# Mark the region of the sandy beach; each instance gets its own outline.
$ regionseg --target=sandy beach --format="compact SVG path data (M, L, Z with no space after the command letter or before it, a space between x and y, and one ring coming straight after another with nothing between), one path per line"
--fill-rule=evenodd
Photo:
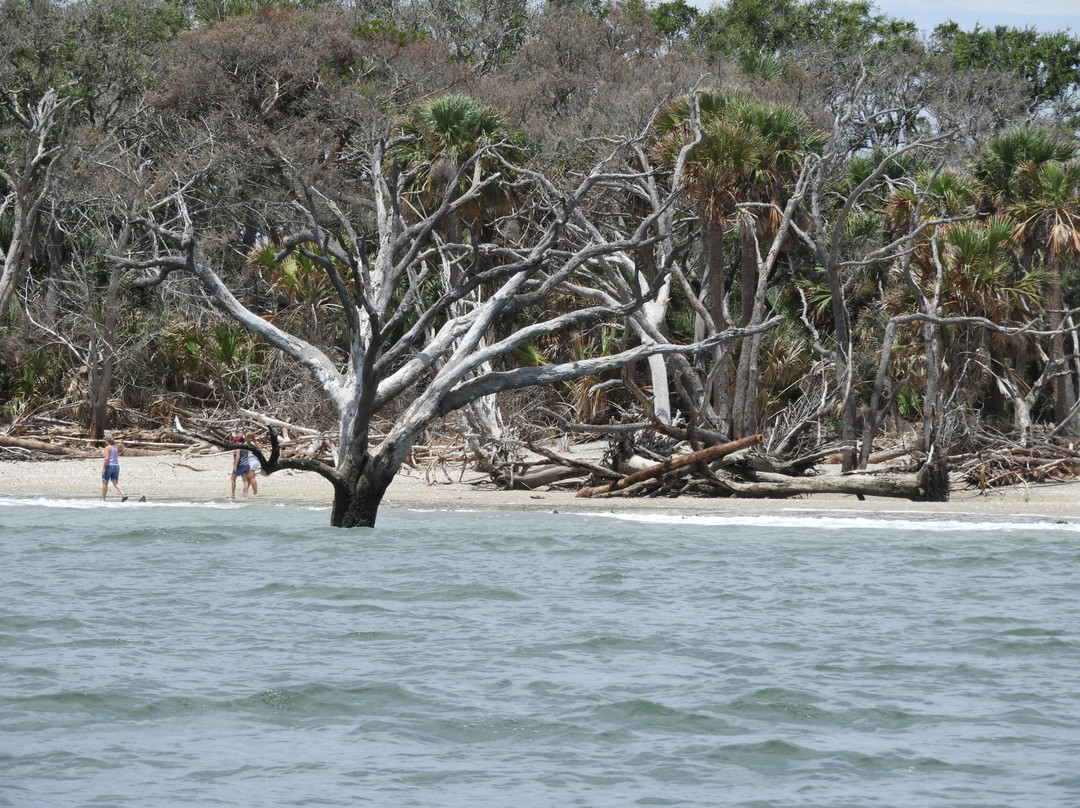
M568 512L604 512L617 510L675 511L687 514L778 509L883 512L1044 516L1062 519L1080 519L1080 483L1073 482L1009 487L988 492L954 491L948 503L916 503L894 498L869 498L863 502L851 495L819 495L781 500L712 499L685 497L674 499L644 498L577 498L571 493L540 491L499 491L474 473L458 480L439 474L434 480L422 472L405 471L393 482L384 501L384 507L460 510L534 510ZM121 482L133 503L144 497L149 501L224 501L228 495L230 462L226 454L180 454L121 458ZM99 499L101 459L95 458L30 461L0 461L0 497L20 498ZM286 471L258 477L260 502L329 506L333 498L330 484L314 473ZM116 493L110 488L109 499L116 501Z

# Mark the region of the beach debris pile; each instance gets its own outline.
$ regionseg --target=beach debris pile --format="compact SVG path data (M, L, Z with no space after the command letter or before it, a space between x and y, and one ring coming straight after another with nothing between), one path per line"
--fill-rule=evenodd
M1070 481L1080 478L1080 453L1074 443L1061 445L1048 441L1029 446L992 446L973 452L950 457L949 462L954 474L968 487L979 490L985 490L1017 485Z

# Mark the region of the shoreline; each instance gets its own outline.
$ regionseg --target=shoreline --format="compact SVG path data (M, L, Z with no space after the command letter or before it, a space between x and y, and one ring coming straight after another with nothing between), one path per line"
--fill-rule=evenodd
M689 514L770 512L779 510L864 512L871 515L886 512L929 515L940 514L994 516L1017 515L1080 520L1080 481L1006 487L985 492L954 491L948 503L915 503L904 499L876 497L860 501L853 495L817 495L786 499L678 498L578 498L571 492L498 490L490 484L446 481L429 482L421 471L405 470L396 477L383 500L383 507L434 510L519 510L576 513L601 512L656 512ZM227 454L177 455L122 457L120 482L132 502L144 496L149 502L228 502L230 464ZM0 460L0 498L100 499L100 457L47 460ZM330 484L315 473L286 470L269 476L258 474L259 501L282 504L330 507L333 494ZM120 501L110 485L108 502ZM237 503L243 502L238 484Z

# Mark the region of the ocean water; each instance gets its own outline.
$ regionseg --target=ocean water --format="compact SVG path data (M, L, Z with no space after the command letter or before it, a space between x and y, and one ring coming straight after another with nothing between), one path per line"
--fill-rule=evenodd
M0 805L24 807L315 806L547 807L704 806L771 808L1063 807L1080 805L1080 526L1033 518L1014 520L777 512L676 516L382 511L376 530L332 530L327 511L268 505L124 504L0 499Z

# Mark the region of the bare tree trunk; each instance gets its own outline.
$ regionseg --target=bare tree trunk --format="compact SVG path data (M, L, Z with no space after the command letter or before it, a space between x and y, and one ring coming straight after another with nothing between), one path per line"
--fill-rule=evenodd
M116 356L115 333L119 315L119 299L123 273L121 267L114 264L110 274L109 284L106 292L104 317L100 333L95 333L94 343L87 355L87 364L91 410L89 429L91 438L101 439L107 428L108 403L111 393ZM131 233L130 225L126 223L118 242L119 251L127 248Z
M858 468L863 469L867 466L879 425L879 415L883 410L881 403L888 375L888 369L897 321L893 317L886 325L882 342L882 346L879 363L862 438L862 446L860 454Z
M393 472L388 474L382 469L370 468L364 471L350 486L348 480L334 485L334 498L331 513L331 526L345 528L375 526L379 507L386 491L393 479Z
M725 304L726 292L722 225L707 220L705 227L706 231L706 271L708 283L710 312L715 330L720 332L729 324ZM713 367L710 374L712 381L710 392L713 409L717 417L719 430L724 435L731 435L730 347L725 345L713 349Z
M49 322L54 322L60 293L60 285L62 277L63 255L63 241L62 236L54 220L50 220L46 244L49 271L46 285L45 304L46 317Z
M670 395L670 383L667 363L664 356L654 355L647 360L653 396L653 414L661 423L671 425L672 415ZM650 328L658 335L666 336L665 319L670 300L670 290L671 280L669 275L660 288L655 299L647 301L642 307L641 316ZM643 294L649 290L646 277L642 273L639 284Z
M856 401L852 365L852 350L850 325L839 266L829 266L827 273L831 296L831 306L836 340L835 363L836 382L841 401L841 441L845 447L841 453L843 471L853 471L857 464L856 445L857 434Z
M69 102L50 89L34 109L23 110L13 100L7 103L9 112L27 131L25 155L20 166L0 165L0 190L6 190L0 202L0 211L10 213L13 227L11 240L0 268L0 316L6 313L13 297L21 286L32 258L32 243L40 212L49 192L51 183L51 164L57 152L57 146L49 147L50 136L55 128L62 125L61 114Z
M752 414L756 401L756 369L757 351L754 344L760 344L759 340L742 340L736 372L732 408L732 437L736 439L756 432L756 420ZM745 327L753 321L757 288L758 266L757 242L751 229L755 225L744 211L739 218L739 231L741 256L740 325Z
M989 371L984 398L985 403L983 411L984 417L991 419L1003 419L1005 415L1005 397L1000 387L997 383L997 378L1009 370L998 356L992 353L989 358Z
M1051 279L1051 292L1049 324L1052 331L1050 358L1055 370L1053 389L1055 424L1061 426L1069 419L1072 411L1072 372L1065 359L1064 334L1062 330L1064 310L1064 301L1062 284L1060 252L1052 249L1049 264ZM1066 430L1071 434L1074 430L1069 425Z
M741 290L740 294L741 306L741 313L740 325L745 327L750 323L753 316L757 286L758 266L757 243L753 230L755 224L745 212L740 215L739 230L741 254Z
M673 422L670 395L670 382L667 363L662 355L651 356L647 361L652 391L653 414L661 423L669 425ZM642 306L641 315L650 328L660 335L668 336L665 320L670 303L670 294L672 281L671 274L667 273L654 300L650 299ZM637 250L636 259L638 274L638 285L644 295L648 293L650 281L656 278L658 273L657 263L652 249Z
M654 416L662 423L668 425L672 424L672 417L669 388L669 382L666 365L665 358L657 354L649 358L648 362L652 384Z
M494 394L470 402L455 413L467 442L482 470L491 471L501 467L501 459L497 456L505 436L505 426ZM461 283L462 273L459 263L444 261L441 265L443 284L450 291ZM460 243L462 234L462 223L460 217L454 216L447 222L448 238L452 244ZM472 301L457 300L450 306L452 316L465 316L470 308ZM494 368L490 363L485 363L475 371L477 376L492 372ZM489 343L486 337L480 337L478 348L483 348ZM432 340L435 336L434 327L428 331Z
M931 451L935 443L942 435L941 429L944 422L941 376L941 355L942 351L940 325L928 320L923 323L924 350L926 373L926 393L923 404L923 437L924 447L927 452Z

